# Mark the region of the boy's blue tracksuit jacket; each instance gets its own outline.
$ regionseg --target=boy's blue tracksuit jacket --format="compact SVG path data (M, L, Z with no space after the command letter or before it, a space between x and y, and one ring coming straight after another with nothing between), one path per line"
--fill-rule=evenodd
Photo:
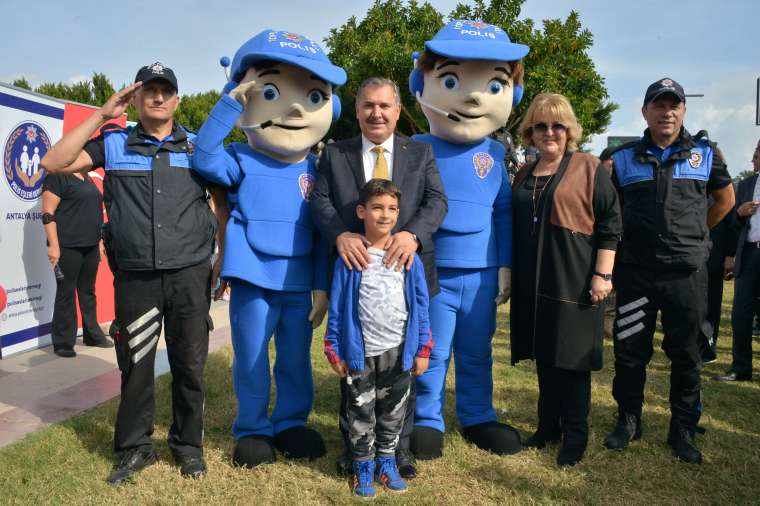
M324 339L325 354L331 363L338 363L343 359L351 371L362 371L364 367L364 343L358 311L359 291L362 273L354 269L350 271L339 257L335 264L330 299L327 328ZM411 369L415 356L429 358L433 343L428 312L429 300L423 265L419 258L415 256L411 271L405 273L405 294L408 313L404 345L403 362L404 371Z

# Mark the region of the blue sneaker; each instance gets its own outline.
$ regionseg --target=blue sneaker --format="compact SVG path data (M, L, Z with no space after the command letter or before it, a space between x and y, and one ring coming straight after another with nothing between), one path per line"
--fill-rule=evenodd
M397 468L395 456L385 456L383 457L377 457L375 461L375 478L377 482L381 483L384 487L390 491L399 493L407 491L407 485L405 480L399 475Z
M363 498L374 498L376 493L373 484L373 476L375 469L375 462L371 460L367 461L358 461L354 460L353 465L354 474L353 481L353 491L356 496Z

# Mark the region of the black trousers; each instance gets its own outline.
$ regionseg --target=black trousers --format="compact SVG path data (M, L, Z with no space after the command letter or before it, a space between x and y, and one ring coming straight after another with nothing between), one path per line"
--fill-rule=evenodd
M211 325L209 314L211 264L207 261L194 266L173 270L131 271L118 270L115 274L115 294L116 316L119 326L116 342L117 359L121 373L121 399L117 415L114 440L114 447L117 454L142 446L151 446L154 414L154 363L157 344L163 324L172 379L172 410L173 418L168 437L169 447L175 456L202 456L204 392L202 376L208 353L208 336Z
M97 272L100 259L99 248L97 244L89 247L60 248L60 254L59 265L65 278L57 283L52 324L52 340L54 349L73 349L76 342L77 322L75 304L75 298L78 298L79 306L83 322L83 339L85 343L92 344L106 339L97 322L95 286Z
M539 396L537 405L538 417L538 432L546 439L558 439L561 435L565 444L585 448L588 441L588 418L590 409L591 391L591 371L579 371L560 368L536 361L539 389Z
M752 331L754 318L758 308L760 293L760 249L752 243L745 243L742 255L742 269L739 277L735 279L732 319L733 344L732 349L732 370L741 376L749 376L752 372Z
M687 428L693 428L699 419L701 408L700 389L701 385L700 372L702 365L698 341L706 314L707 290L706 269L693 270L648 268L629 264L616 265L617 311L614 332L615 376L613 383L613 395L621 411L641 417L646 377L646 367L653 355L653 338L658 310L660 312L664 336L662 348L671 362L670 397L672 421Z
M706 320L711 324L713 331L713 338L712 349L716 350L721 320L723 292L724 290L724 275L722 271L708 273L707 308Z
M406 405L404 420L396 449L410 449L410 437L414 428L414 419L416 403L416 388L414 378L411 378L409 389L409 393ZM347 407L350 397L348 393L346 379L342 378L340 381L340 388L341 396L339 412L339 426L343 439L345 452L351 453L351 445L349 439L349 434L347 412Z

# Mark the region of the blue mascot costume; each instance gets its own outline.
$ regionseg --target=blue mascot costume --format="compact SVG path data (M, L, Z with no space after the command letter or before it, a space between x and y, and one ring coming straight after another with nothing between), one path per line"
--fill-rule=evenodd
M229 84L197 135L193 168L202 177L229 189L231 213L227 226L221 276L231 282L230 317L234 355L233 384L239 407L232 431L236 440L233 462L248 467L275 461L275 447L288 458L317 458L326 452L320 433L305 426L314 398L310 353L312 330L320 324L326 311L327 253L312 222L308 202L316 177L316 160L309 150L326 134L333 119L340 114L340 104L332 89L346 82L346 73L342 68L332 65L320 46L300 34L266 29L242 45L233 59ZM277 354L273 373L278 395L270 417L270 368L267 343L273 335ZM223 140L237 124L245 132L249 143L232 143L225 150Z
M522 65L520 61L530 50L527 46L513 43L501 28L478 21L454 20L443 27L432 40L426 41L423 55L414 55L415 67L410 76L410 89L416 97L430 125L430 133L414 138L431 144L449 201L448 215L434 237L441 292L430 301L430 316L435 344L428 371L417 379L417 403L411 445L416 456L424 460L442 456L444 426L443 413L445 380L452 352L456 367L456 412L466 439L481 448L499 454L513 454L522 448L516 429L498 422L493 404L492 339L496 325L496 307L509 299L512 238L511 189L503 163L505 147L488 136L506 124L512 108L522 98Z

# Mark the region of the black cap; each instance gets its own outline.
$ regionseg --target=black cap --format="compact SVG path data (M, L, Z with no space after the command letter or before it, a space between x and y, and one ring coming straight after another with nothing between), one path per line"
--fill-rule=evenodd
M666 93L672 94L681 102L685 102L685 94L681 85L674 80L666 77L651 84L647 89L644 100L644 106L645 106L660 96Z
M153 80L162 80L166 81L174 87L175 91L178 91L178 86L176 77L173 71L159 62L156 62L150 65L144 66L136 73L135 82L142 81L144 85Z

